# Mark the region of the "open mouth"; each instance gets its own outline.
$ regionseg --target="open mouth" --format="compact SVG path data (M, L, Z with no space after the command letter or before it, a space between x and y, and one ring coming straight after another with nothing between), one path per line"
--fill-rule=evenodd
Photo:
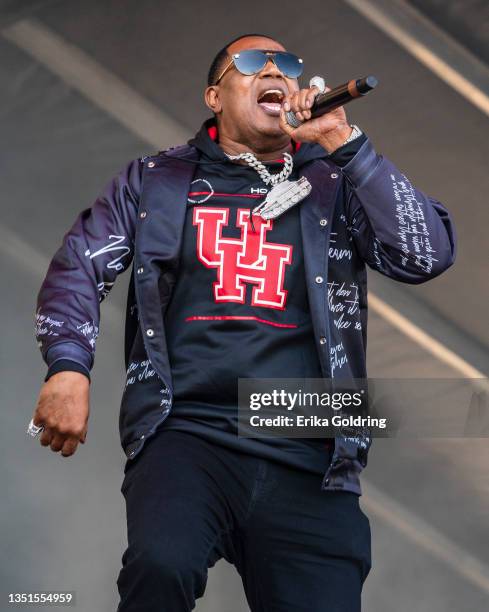
M284 97L284 93L278 89L268 89L261 94L258 98L257 103L261 107L263 111L270 115L275 116L279 116L281 107L282 101Z

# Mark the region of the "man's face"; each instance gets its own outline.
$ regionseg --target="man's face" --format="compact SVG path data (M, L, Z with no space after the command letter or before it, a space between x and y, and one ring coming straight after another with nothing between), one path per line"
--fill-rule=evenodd
M213 110L217 114L220 127L220 131L224 130L234 139L259 140L281 137L287 138L279 126L279 118L282 96L299 89L298 80L285 77L270 59L265 66L259 73L249 76L241 74L233 65L214 88L217 107ZM221 66L221 72L231 59L232 54L248 49L253 49L285 51L284 47L277 42L267 38L257 37L247 37L231 45L228 49L229 59ZM206 100L208 95L209 87L206 93Z

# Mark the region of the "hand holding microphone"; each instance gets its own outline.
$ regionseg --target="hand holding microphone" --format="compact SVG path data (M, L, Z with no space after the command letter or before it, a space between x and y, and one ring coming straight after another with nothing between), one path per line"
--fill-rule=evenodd
M280 117L280 127L296 141L313 142L320 144L330 153L343 144L352 132L352 128L348 123L343 106L347 103L365 95L375 87L379 81L372 75L361 79L351 80L333 89L326 88L324 81L321 77L315 77L311 79L309 88L296 91L286 96L283 102Z

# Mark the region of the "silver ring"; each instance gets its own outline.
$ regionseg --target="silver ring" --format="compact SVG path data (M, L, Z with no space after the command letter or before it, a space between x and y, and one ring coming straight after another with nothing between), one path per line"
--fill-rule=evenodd
M324 78L320 76L315 76L310 79L309 83L309 87L311 88L316 86L321 94L325 92L326 88L326 84Z
M33 419L31 419L31 420L28 427L26 431L27 434L32 437L36 437L44 430L44 426L36 426L33 421Z

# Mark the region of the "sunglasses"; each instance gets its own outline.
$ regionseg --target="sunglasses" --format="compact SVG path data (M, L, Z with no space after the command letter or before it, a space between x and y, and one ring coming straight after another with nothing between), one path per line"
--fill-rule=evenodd
M229 69L234 65L241 74L248 76L259 73L266 65L270 58L281 73L288 78L297 78L303 73L303 60L295 55L287 52L278 51L258 50L251 50L246 50L233 54L231 60L220 74L215 83L216 86Z

